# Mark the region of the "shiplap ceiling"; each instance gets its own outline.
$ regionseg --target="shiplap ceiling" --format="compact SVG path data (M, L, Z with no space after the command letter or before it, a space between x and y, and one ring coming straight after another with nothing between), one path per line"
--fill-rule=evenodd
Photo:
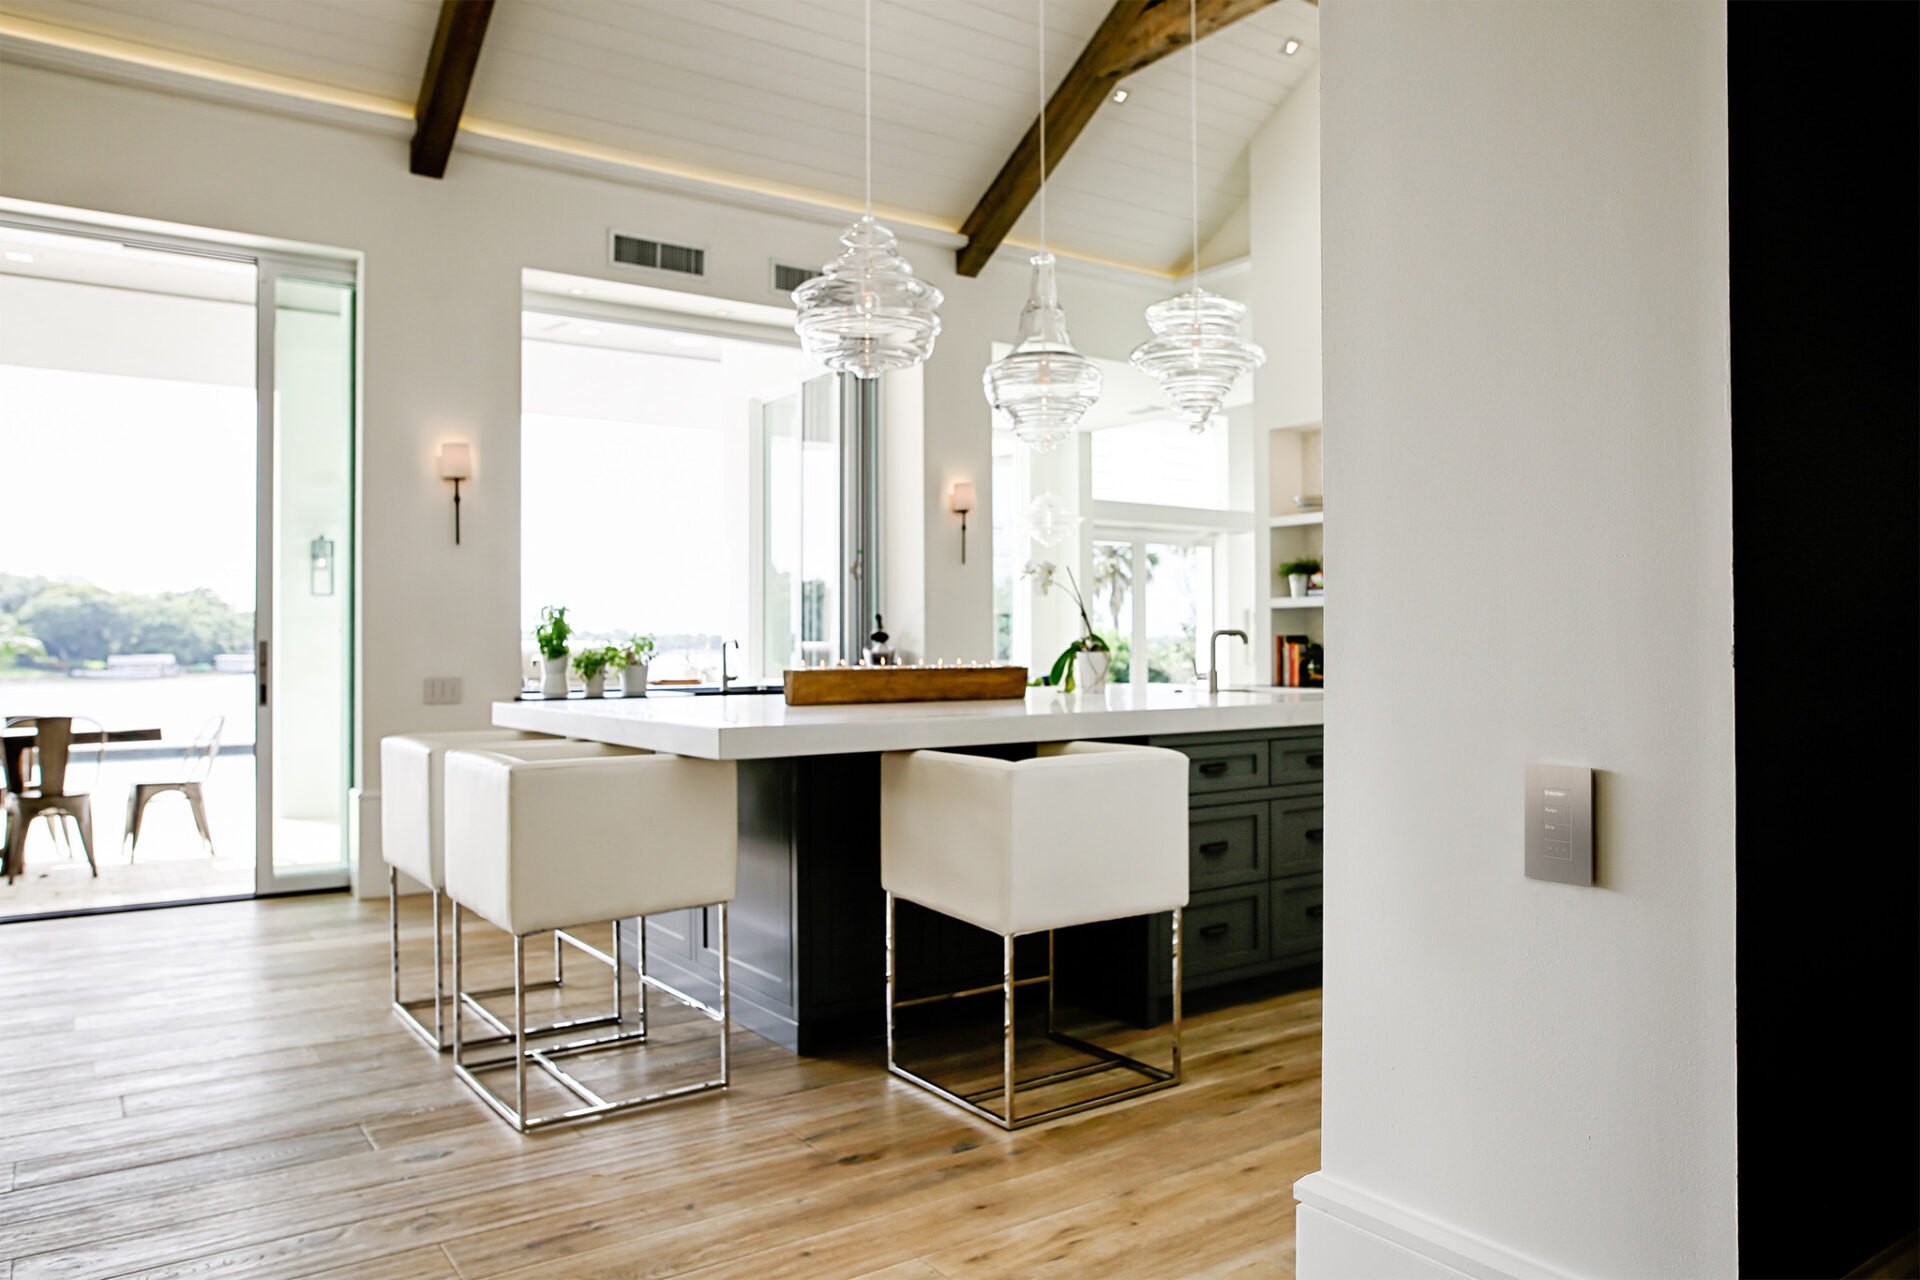
M816 193L839 204L858 203L862 191L861 0L499 0L467 105L467 116L723 176L741 185ZM873 0L875 205L951 230L966 216L1037 113L1035 0ZM0 12L101 36L412 105L440 5L434 0L0 0ZM1049 190L1049 238L1060 251L1169 273L1189 262L1188 60L1183 51L1131 77L1127 102L1105 105L1055 171ZM1318 56L1317 10L1303 0L1282 0L1201 43L1200 216L1203 241L1246 199L1246 143ZM1048 0L1047 85L1057 86L1108 9L1111 0ZM1012 239L1029 245L1039 238L1037 205L1017 225ZM1281 53L1289 36L1303 42L1295 56Z

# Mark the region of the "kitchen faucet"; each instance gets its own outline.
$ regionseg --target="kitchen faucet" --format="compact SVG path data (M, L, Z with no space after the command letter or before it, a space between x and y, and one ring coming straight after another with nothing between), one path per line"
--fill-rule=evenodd
M729 648L738 650L740 646L738 640L728 640L720 647L720 667L719 692L724 695L729 691L730 677L727 664L727 652Z
M1210 664L1208 684L1210 695L1219 693L1218 673L1219 665L1217 642L1223 636L1237 637L1244 643L1250 643L1248 636L1244 631L1236 629L1223 629L1213 631L1209 644L1209 654Z

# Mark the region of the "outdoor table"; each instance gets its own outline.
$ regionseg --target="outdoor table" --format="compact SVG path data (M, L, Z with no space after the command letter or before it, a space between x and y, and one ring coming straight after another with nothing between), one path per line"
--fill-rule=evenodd
M0 728L0 743L4 748L4 787L7 792L17 792L24 789L22 762L24 753L31 748L37 735L36 727L28 725ZM161 740L162 732L159 728L139 728L76 732L71 735L72 744L118 743Z

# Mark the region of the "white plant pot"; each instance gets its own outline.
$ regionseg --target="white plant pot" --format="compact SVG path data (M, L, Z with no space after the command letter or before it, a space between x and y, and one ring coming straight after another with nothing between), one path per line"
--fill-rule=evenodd
M1289 574L1288 579L1289 592L1292 598L1306 598L1309 582L1309 575L1301 574Z
M544 658L542 662L542 672L541 691L543 698L565 698L568 693L568 669L571 655L564 655L556 658Z
M589 677L584 677L585 696L589 698L600 698L604 695L605 674L603 670Z
M1112 655L1110 651L1082 651L1077 652L1074 661L1074 676L1076 693L1095 693L1103 691L1107 684Z
M622 692L625 697L645 697L648 677L648 666L645 662L625 667L622 674Z

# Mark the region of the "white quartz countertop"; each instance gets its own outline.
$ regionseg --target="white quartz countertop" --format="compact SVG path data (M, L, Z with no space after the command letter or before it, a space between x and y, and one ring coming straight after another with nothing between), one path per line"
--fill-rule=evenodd
M780 694L693 695L656 693L644 698L493 703L493 725L708 759L751 759L1101 738L1254 731L1323 724L1323 692L1319 690L1223 691L1215 696L1191 686L1151 685L1141 692L1130 686L1115 686L1097 694L1065 694L1053 689L1031 689L1024 699L789 707Z

